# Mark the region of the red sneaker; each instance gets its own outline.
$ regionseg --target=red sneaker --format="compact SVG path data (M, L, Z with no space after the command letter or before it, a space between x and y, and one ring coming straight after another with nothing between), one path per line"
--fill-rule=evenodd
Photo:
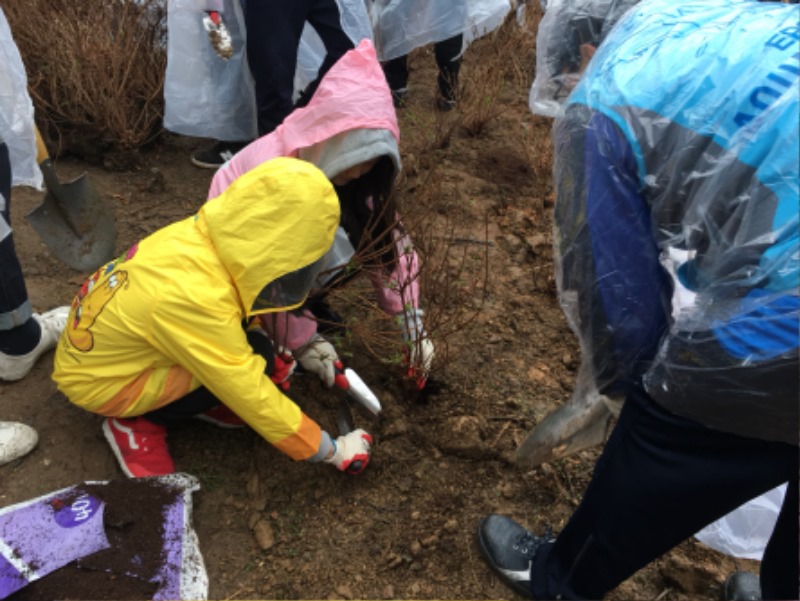
M215 425L224 428L232 429L245 427L246 423L233 412L223 404L220 404L202 413L195 415L195 418Z
M103 432L113 451L123 471L128 477L137 478L170 474L175 472L174 465L166 444L166 428L143 418L122 419L118 418L107 418L103 423Z

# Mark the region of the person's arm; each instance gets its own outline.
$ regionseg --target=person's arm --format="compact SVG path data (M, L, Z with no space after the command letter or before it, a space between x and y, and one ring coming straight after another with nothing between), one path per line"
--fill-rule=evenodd
M557 197L555 217L557 234L557 261L561 303L579 337L583 353L591 362L599 393L613 396L624 395L631 386L639 386L641 376L655 353L667 325L670 312L671 286L668 275L659 262L659 250L654 241L649 207L642 193L633 150L618 128L605 116L581 106L572 106L565 117L557 122L554 132Z
M404 340L408 346L408 359L410 369L420 388L423 386L434 361L435 355L434 345L423 324L424 310L420 307L419 260L409 236L398 228L392 231L398 258L389 272L380 265L370 266L368 271L379 305L387 314L396 316Z
M293 459L323 460L333 451L330 437L290 399L281 392L265 373L266 361L251 349L241 324L241 316L233 312L217 311L211 314L188 302L164 300L152 313L150 340L154 347L187 370L218 399L233 411L265 439Z

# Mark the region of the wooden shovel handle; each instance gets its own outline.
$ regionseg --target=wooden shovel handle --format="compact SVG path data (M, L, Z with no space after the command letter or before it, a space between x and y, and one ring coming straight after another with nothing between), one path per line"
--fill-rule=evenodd
M40 164L49 158L49 154L37 126L34 126L35 132L37 151L37 163Z

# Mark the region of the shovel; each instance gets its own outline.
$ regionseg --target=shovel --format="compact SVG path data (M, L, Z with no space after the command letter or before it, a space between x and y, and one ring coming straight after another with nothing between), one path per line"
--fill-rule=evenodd
M53 163L37 129L36 133L37 147L37 160L43 174L46 190L43 202L25 216L39 236L57 257L72 268L84 272L92 272L115 257L116 225L114 216L83 174L71 182L61 183L56 175Z

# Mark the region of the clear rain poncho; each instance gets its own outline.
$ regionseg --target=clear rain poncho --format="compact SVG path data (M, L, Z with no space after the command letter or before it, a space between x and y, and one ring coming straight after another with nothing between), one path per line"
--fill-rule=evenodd
M179 134L228 141L250 140L257 138L255 91L246 56L246 29L240 0L168 0L168 58L164 89L165 105L164 128ZM295 97L315 78L324 57L324 45L312 27L306 23L298 50L298 62L295 77ZM372 37L371 26L362 0L337 0L340 10L342 27L355 46L363 39ZM227 60L220 58L212 48L202 24L204 11L215 10L221 12L230 34L233 48L233 56Z
M745 436L798 444L798 340L800 336L800 296L798 292L798 151L800 6L736 0L672 3L667 0L648 0L631 9L604 40L554 126L557 276L561 303L580 341L585 362L576 388L623 399L632 388L641 388L670 411L717 429Z
M464 33L464 46L497 28L511 9L510 0L367 0L374 33L375 44L380 61L388 61L410 53L414 49L445 40Z

